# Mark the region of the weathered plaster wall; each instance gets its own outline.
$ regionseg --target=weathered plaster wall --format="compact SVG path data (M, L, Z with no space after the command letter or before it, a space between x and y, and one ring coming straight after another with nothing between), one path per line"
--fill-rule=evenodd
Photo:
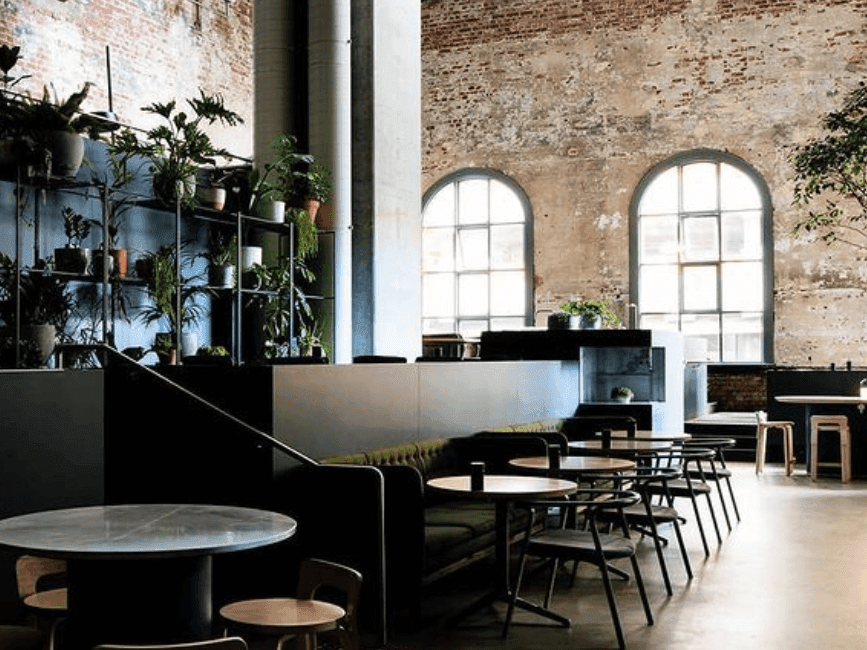
M140 128L154 124L154 117L141 111L140 107L153 103L199 96L199 87L208 94L221 93L228 107L244 116L245 124L233 129L213 133L214 141L238 155L248 157L252 155L252 0L236 0L230 4L222 0L65 0L5 0L0 7L0 44L20 46L23 59L12 69L13 76L27 73L33 76L14 88L41 97L43 86L53 85L58 97L64 98L81 88L86 80L95 83L82 107L86 112L108 109L108 90L105 47L110 46L113 106L121 121Z
M646 171L673 154L698 148L712 148L740 156L760 173L771 190L774 213L775 361L782 364L867 363L864 305L867 262L850 251L792 238L789 233L799 214L792 206L793 178L787 161L788 147L818 134L820 116L839 105L843 95L865 76L867 2L759 0L679 0L644 2L625 0L426 0L423 5L423 189L448 173L468 166L497 169L517 180L530 197L535 221L536 308L554 306L567 296L602 297L626 301L629 294L629 205L636 187Z

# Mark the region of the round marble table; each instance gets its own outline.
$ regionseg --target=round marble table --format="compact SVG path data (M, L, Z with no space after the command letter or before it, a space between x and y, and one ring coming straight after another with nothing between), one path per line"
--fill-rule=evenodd
M494 581L492 590L451 618L453 623L496 601L509 601L511 592L510 563L510 540L509 511L511 503L517 499L541 499L562 497L576 492L579 486L573 481L547 477L512 475L485 475L483 489L474 491L471 487L471 478L468 474L430 479L426 484L431 489L471 499L494 501L496 521L496 563L500 570ZM569 620L554 612L519 598L515 606L555 620L569 626Z
M625 439L611 439L610 446L604 446L602 440L582 440L569 442L570 454L582 456L604 456L632 458L637 454L651 452L662 452L670 450L674 446L672 442Z
M212 636L212 555L240 551L280 542L294 535L297 523L288 516L256 509L209 505L144 504L88 507L39 512L0 520L0 545L33 554L66 559L67 567L69 612L66 628L66 647L72 650L87 650L102 642L133 644L179 642Z
M613 430L611 433L611 439L619 439L638 440L660 442L682 442L692 439L692 435L685 432L668 432L652 430L637 430L634 436L629 436L627 431Z
M637 465L634 461L622 458L617 458L594 456L563 456L560 460L560 471L565 475L573 474L577 476L600 473L605 474L632 470ZM545 455L535 457L526 457L511 459L508 464L518 468L538 472L549 472L549 460Z

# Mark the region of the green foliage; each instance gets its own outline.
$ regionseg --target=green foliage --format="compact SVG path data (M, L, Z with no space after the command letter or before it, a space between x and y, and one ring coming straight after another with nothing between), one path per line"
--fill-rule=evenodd
M218 345L206 345L198 348L197 352L197 356L208 357L225 357L229 356L229 352L225 347Z
M822 120L824 135L794 148L790 161L795 173L794 205L801 208L809 208L807 214L794 225L792 234L810 233L829 245L837 241L862 249L867 248L867 235L863 223L867 217L867 130L867 85L863 82L846 97L841 109L828 113Z
M611 308L609 301L598 299L598 300L568 301L560 305L560 308L563 312L592 320L599 317L605 325L617 326L621 320Z
M154 103L144 107L143 111L157 115L166 122L148 130L143 140L127 128L115 136L113 143L109 145L109 154L128 159L132 156L141 156L150 161L155 195L170 203L179 197L183 207L188 210L196 208L195 183L190 187L188 180L196 175L199 166L206 165L214 166L218 157L228 158L231 154L223 148L216 147L203 129L204 124L211 125L219 122L222 126L233 126L244 122L240 115L226 108L220 94L206 95L200 88L200 97L186 100L192 110L191 114L179 109L176 100L165 103Z
M626 398L632 398L634 395L633 391L628 387L624 386L620 386L612 389L611 396L613 398L621 397Z
M64 230L67 237L69 246L80 247L84 239L89 235L93 221L85 218L84 216L75 212L70 206L65 206L61 213L64 219Z
M307 211L301 208L287 208L286 213L287 218L296 225L296 256L302 260L306 260L317 253L319 243L317 227Z
M261 283L261 288L268 293L259 299L262 318L262 327L263 355L269 359L288 356L293 333L290 328L294 312L297 331L313 327L315 320L304 289L316 278L301 260L296 257L294 266L288 257L281 257L275 267L268 267L258 264L253 265L253 271Z
M182 329L198 323L204 313L204 308L195 302L196 296L203 292L203 287L189 284L193 278L183 276L183 269L192 265L192 257L182 253L181 266L181 276L178 275L176 246L162 246L159 250L146 253L140 266L143 270L142 277L146 290L152 299L153 304L143 306L140 313L140 319L147 325L162 321L167 327L173 339L176 333L178 291L180 294L180 320Z
M53 325L62 332L72 311L73 304L65 278L52 274L49 260L38 260L32 269L21 269L19 285L20 291L20 313L22 326L45 324ZM16 315L15 308L16 280L15 261L7 255L0 253L0 319L5 327L11 328L15 326Z

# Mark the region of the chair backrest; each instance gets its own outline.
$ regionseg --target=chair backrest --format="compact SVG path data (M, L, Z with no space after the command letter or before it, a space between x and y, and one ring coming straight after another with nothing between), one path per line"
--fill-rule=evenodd
M92 650L247 650L247 643L241 638L236 636L234 637L224 637L192 642L172 644L146 645L132 645L102 644L97 646Z
M16 558L15 571L19 597L23 599L46 588L53 588L61 585L60 579L66 571L66 564L65 560L23 555ZM59 584L44 584L46 580L50 580Z
M296 595L299 598L323 600L339 605L346 611L345 617L338 622L337 633L345 650L359 650L359 639L357 623L357 609L361 591L362 579L361 573L354 569L337 563L315 558L306 558L300 562Z

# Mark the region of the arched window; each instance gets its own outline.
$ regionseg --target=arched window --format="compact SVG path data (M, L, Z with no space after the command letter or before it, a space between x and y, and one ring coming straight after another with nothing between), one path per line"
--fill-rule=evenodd
M640 183L631 206L631 275L632 301L637 304L641 328L679 330L684 336L688 357L717 362L769 362L772 357L772 263L770 195L761 177L741 159L722 152L703 150L682 154L653 168Z
M422 215L422 298L423 334L458 332L469 338L478 337L482 331L519 328L529 324L532 316L532 219L527 198L515 183L503 175L489 170L464 170L441 180L425 194Z

